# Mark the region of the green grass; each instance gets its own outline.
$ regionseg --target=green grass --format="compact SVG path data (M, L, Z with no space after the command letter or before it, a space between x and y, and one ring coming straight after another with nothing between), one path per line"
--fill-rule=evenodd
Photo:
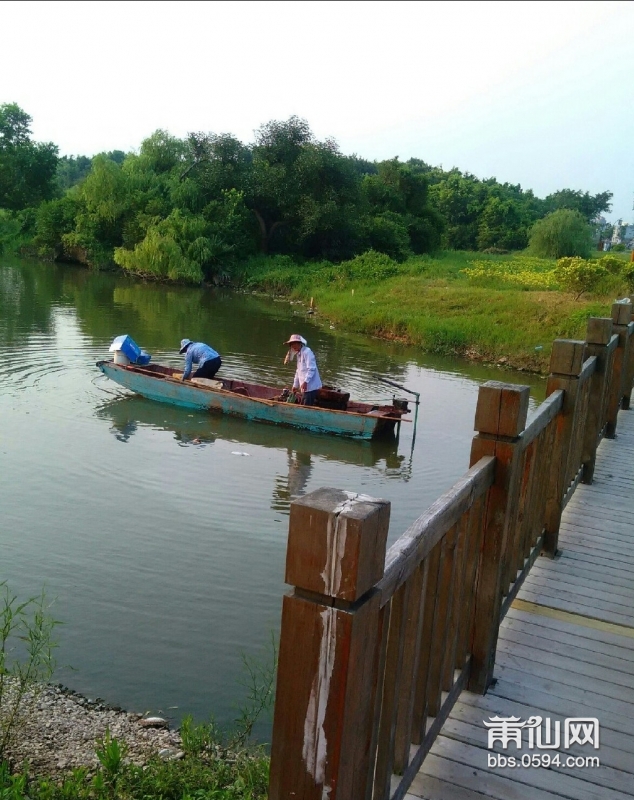
M592 295L584 295L577 301L572 294L551 288L555 260L537 259L521 253L502 255L449 251L433 256L416 256L398 265L380 254L369 254L337 266L326 262L297 264L287 257L257 258L245 265L239 279L245 287L309 302L312 296L318 314L345 329L415 344L428 352L460 355L479 360L491 361L506 357L509 365L542 372L546 371L552 342L556 338L584 338L588 316L609 316L611 302L632 292L622 275L609 275ZM492 273L479 280L470 279L464 271L474 267L474 262L492 266ZM626 266L631 254L619 254ZM511 273L514 283L504 280L505 272ZM523 274L528 285L522 287ZM532 288L541 282L544 288Z
M216 800L263 800L267 797L269 768L269 758L262 753L253 752L221 757L187 756L181 760L165 761L158 758L141 767L123 764L114 775L103 766L91 778L85 769L78 769L62 780L30 777L28 769L13 775L5 763L0 766L0 799L5 800L115 800Z

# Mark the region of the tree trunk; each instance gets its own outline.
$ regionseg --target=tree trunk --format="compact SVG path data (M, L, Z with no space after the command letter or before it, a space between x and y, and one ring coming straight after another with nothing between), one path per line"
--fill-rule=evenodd
M252 209L260 228L260 252L264 254L268 254L270 238L275 230L279 227L284 224L284 221L279 220L273 223L267 232L266 223L262 216L257 209Z

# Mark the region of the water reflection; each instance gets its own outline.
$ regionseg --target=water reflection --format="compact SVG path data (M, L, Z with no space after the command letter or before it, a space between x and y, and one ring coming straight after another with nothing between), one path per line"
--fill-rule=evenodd
M141 428L170 433L178 446L200 446L211 445L218 439L239 445L242 449L232 452L236 455L250 455L253 448L269 448L286 452L287 470L283 473L276 473L271 508L286 513L292 499L304 494L316 459L372 468L387 477L409 481L412 473L412 458L399 453L399 440L394 436L378 440L362 441L304 431L203 412L194 412L166 404L157 403L138 396L128 396L105 402L96 408L94 416L108 423L110 432L117 441L127 444Z
M276 475L272 506L274 510L284 511L289 506L291 501L303 495L312 472L313 465L310 453L287 449L288 473Z

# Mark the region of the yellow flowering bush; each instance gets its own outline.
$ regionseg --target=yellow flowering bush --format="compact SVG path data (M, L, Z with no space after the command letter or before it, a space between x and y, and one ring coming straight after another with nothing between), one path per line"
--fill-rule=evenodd
M583 293L592 291L609 272L601 262L603 260L588 260L578 257L566 257L558 260L555 275L557 281L562 288L575 294L575 299L579 298Z
M526 257L505 261L471 261L472 267L460 271L473 283L496 283L516 288L542 290L556 289L557 285L551 261L537 258Z

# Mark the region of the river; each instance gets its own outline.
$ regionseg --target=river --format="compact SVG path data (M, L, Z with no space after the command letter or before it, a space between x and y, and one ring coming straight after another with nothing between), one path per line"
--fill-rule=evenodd
M467 469L478 385L489 379L531 384L531 397L541 401L546 383L540 378L423 354L415 348L344 333L297 304L229 291L156 285L66 266L0 258L0 509L1 578L22 598L45 589L62 624L57 630L58 680L91 697L142 712L162 713L177 721L185 713L229 723L244 698L242 656L267 661L267 645L279 628L290 499L325 485L386 498L392 503L389 543ZM403 423L399 442L363 443L178 409L130 395L100 374L94 362L107 357L112 338L126 332L159 363L182 364L177 348L182 337L210 342L223 356L222 374L283 386L292 380L292 368L283 364L285 339L294 331L304 335L317 357L322 379L364 400L386 401L393 391L374 377L377 373L420 393L421 402L414 448L412 424Z

